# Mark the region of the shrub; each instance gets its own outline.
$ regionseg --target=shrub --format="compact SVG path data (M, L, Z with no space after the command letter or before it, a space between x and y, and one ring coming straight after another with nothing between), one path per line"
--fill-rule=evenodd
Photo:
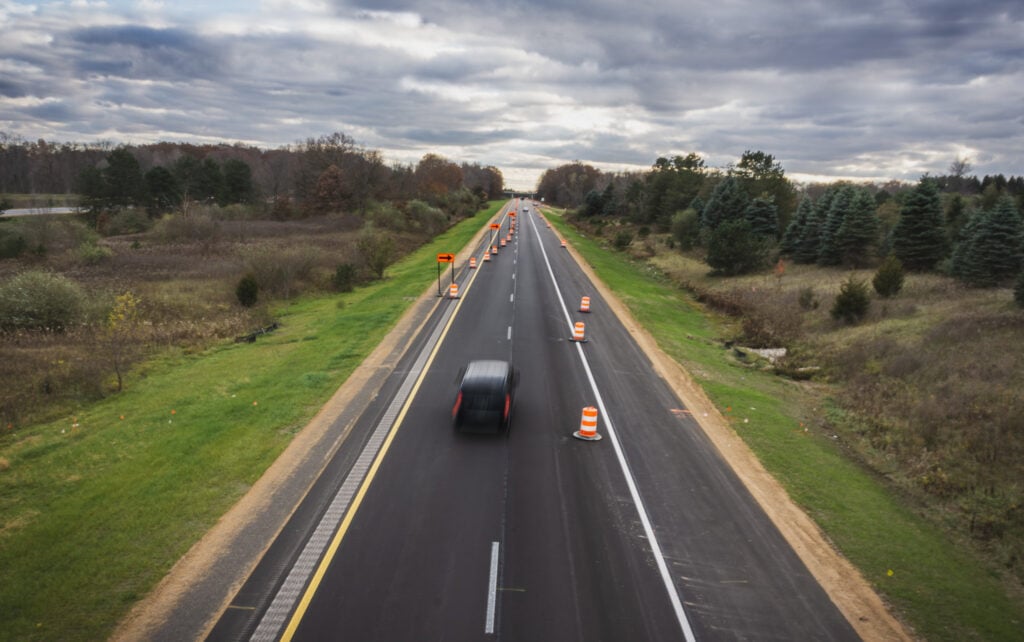
M260 291L269 292L287 299L300 290L300 282L308 276L317 264L318 254L310 248L298 248L279 250L267 247L258 247L250 251L244 262L247 272L253 276L257 283Z
M56 253L65 250L76 248L83 243L97 238L97 234L80 221L71 219L42 216L30 216L18 221L11 221L8 225L15 226L18 234L23 236L27 250L39 255L44 255L50 252Z
M357 240L357 248L367 266L379 279L383 278L385 270L395 260L395 241L393 235L373 228L365 228Z
M366 215L367 221L371 223L377 228L397 231L406 229L408 225L406 216L396 207L392 203L386 202L374 202L368 207ZM422 206L429 207L424 202ZM419 209L414 206L414 209Z
M251 274L247 274L242 277L237 286L235 291L236 297L240 304L244 307L253 307L258 301L259 286L255 277Z
M842 284L830 313L833 318L851 324L858 322L866 315L870 306L870 298L866 282L857 280L852 276Z
M802 309L806 311L815 310L819 307L820 302L813 288L811 287L806 287L801 289L798 295L798 303Z
M0 226L0 259L7 258L15 258L21 255L25 250L27 246L25 238L18 230L10 229L5 226Z
M681 250L688 250L693 248L700 240L700 220L698 212L691 208L678 212L673 218L671 222L671 231L672 237L678 244Z
M153 234L157 240L167 243L174 243L198 241L212 242L216 240L220 232L220 224L207 213L195 213L193 214L180 214L166 215L157 222L153 229Z
M448 216L441 210L419 200L413 200L408 203L407 208L408 227L413 230L431 238L443 231L448 226Z
M890 254L883 262L874 276L872 280L872 284L875 291L882 297L887 298L895 295L901 291L904 281L904 273L902 263L894 255Z
M337 266L332 280L332 284L335 289L340 292L351 292L354 288L356 276L356 269L354 265L350 263L346 263Z
M615 237L613 241L613 246L618 250L624 250L633 242L633 234L628 231L620 231Z
M109 248L98 244L92 241L88 241L81 244L77 250L77 255L80 261L89 264L96 264L112 257L114 252Z
M16 275L0 286L0 329L9 331L19 329L61 331L78 322L83 316L86 303L86 296L81 287L64 276L42 271L29 271Z
M145 232L151 227L152 222L148 215L142 210L138 209L125 209L117 212L111 216L103 231L108 236L113 236Z

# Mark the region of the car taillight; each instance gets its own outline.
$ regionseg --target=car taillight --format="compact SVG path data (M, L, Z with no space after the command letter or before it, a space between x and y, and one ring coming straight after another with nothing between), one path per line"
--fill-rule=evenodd
M506 394L504 412L503 419L507 419L509 415L511 399L509 394Z
M461 390L458 394L452 410L452 417L454 418L457 414L461 404L462 400L462 393Z

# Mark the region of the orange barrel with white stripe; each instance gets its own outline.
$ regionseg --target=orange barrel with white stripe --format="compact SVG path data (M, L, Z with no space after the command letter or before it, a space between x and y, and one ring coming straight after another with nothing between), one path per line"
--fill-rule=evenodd
M571 340L581 342L585 340L585 326L583 322L576 322L574 325L573 336Z
M483 256L483 260L484 262L488 262L491 260L491 256L490 252L486 252Z
M590 313L590 296L582 296L579 311L585 313Z
M583 440L594 441L599 440L603 437L597 431L597 422L598 412L595 407L590 406L583 408L579 430L573 433L574 437Z
M506 241L503 237L501 240L500 238L500 247L506 247Z
M469 269L473 269L477 267L476 262L476 258L474 257L470 257L469 262Z
M564 239L560 241L561 247L566 248L567 246L567 244L565 240Z
M491 250L491 254L493 255L497 255L498 253L498 247L496 246L492 246Z
M458 288L458 283L451 283L449 290L449 298L454 299L459 297Z

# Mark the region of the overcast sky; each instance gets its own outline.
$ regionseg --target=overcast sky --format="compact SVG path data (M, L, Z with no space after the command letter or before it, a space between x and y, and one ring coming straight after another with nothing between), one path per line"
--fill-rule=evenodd
M969 158L975 174L1024 175L1024 0L715 0L711 1L443 0L414 1L266 0L86 0L46 1L0 0L0 131L30 140L131 143L162 141L239 142L270 148L341 131L393 161L414 163L427 152L498 167L513 188L533 188L542 170L578 159L607 170L647 169L657 157L696 152L715 168L736 162L746 149L768 152L798 181L835 177L915 180L926 172L945 174L954 158Z

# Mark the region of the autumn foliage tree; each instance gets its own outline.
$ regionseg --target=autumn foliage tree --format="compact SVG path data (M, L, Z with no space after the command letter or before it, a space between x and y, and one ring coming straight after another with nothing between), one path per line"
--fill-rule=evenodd
M140 301L132 292L126 292L116 297L107 319L106 334L108 353L116 377L118 393L123 390L123 375L132 354L138 343L138 336L140 328L140 317L138 308Z
M337 212L341 211L351 195L341 170L334 163L326 168L317 181L315 190L312 197L309 201L310 209L318 213Z
M424 199L434 203L463 186L463 176L462 169L456 164L436 154L426 154L417 165L414 173L418 192Z

